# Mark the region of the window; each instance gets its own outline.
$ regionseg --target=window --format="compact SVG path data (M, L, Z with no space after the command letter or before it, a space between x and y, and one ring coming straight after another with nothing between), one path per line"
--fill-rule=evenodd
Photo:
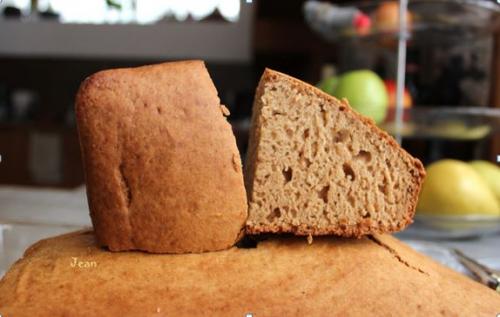
M60 22L65 23L113 24L118 23L131 23L148 24L155 23L161 20L185 21L186 19L191 18L196 21L204 19L217 11L226 21L233 22L238 22L240 11L240 0L205 0L201 1L193 0L87 0L83 1L75 0L37 0L38 11L45 11L50 10L58 14ZM22 10L23 15L28 16L31 10L31 0L4 0L0 6L4 7L8 5L14 6Z

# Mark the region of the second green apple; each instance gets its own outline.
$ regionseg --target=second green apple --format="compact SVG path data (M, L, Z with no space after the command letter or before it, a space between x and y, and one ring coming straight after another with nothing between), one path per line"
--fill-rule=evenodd
M332 94L339 99L346 98L349 102L352 108L358 112L374 120L377 124L383 122L386 116L388 105L388 95L383 80L375 73L369 70L358 70L345 73L340 77Z

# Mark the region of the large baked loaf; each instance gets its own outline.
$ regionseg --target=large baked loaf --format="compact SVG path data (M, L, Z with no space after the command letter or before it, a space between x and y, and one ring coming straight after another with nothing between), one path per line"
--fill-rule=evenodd
M82 83L76 99L76 115L86 177L88 200L92 220L99 243L114 251L137 249L153 252L182 253L219 250L231 247L239 237L247 215L247 207L240 158L230 124L226 120L215 88L202 61L186 61L134 68L103 71L89 77Z
M253 108L252 129L247 159L246 182L249 201L249 218L247 222L247 233L276 232L292 232L299 235L317 235L332 234L357 237L367 234L393 232L403 229L412 221L420 188L425 174L422 164L403 150L390 136L376 127L372 121L351 110L346 100L340 101L312 86L284 74L267 69L264 73L257 89Z
M137 252L112 253L97 247L92 232L78 232L42 241L29 248L22 259L15 264L0 282L0 314L7 317L38 316L108 316L244 316L248 313L258 316L495 316L500 308L500 296L493 291L420 255L390 236L379 236L352 240L327 237L315 239L311 246L302 238L284 238L262 242L252 249L233 248L225 251L197 254L162 255Z

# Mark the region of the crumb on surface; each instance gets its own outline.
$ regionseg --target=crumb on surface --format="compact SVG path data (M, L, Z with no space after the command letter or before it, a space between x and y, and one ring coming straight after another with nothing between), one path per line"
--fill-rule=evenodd
M220 107L223 115L226 116L226 117L230 115L230 111L229 110L226 106L221 104Z

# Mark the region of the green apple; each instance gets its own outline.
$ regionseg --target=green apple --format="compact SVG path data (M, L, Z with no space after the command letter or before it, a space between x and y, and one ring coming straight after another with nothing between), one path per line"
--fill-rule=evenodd
M386 116L388 105L388 94L383 80L376 74L369 70L358 70L345 73L340 78L333 95L338 98L346 98L349 102L352 108L363 115L371 118L377 123L382 123Z
M323 79L317 84L317 87L323 91L331 95L333 95L334 92L339 80L338 77L334 76L330 76Z
M494 164L490 162L481 160L477 160L469 163L472 168L479 174L488 185L489 187L495 195L500 204L500 168Z
M496 216L500 216L500 206L495 196L486 183L472 167L468 164L457 160L446 159L435 162L427 167L427 175L421 191L417 207L417 211L421 213L439 215L463 215L476 214Z

